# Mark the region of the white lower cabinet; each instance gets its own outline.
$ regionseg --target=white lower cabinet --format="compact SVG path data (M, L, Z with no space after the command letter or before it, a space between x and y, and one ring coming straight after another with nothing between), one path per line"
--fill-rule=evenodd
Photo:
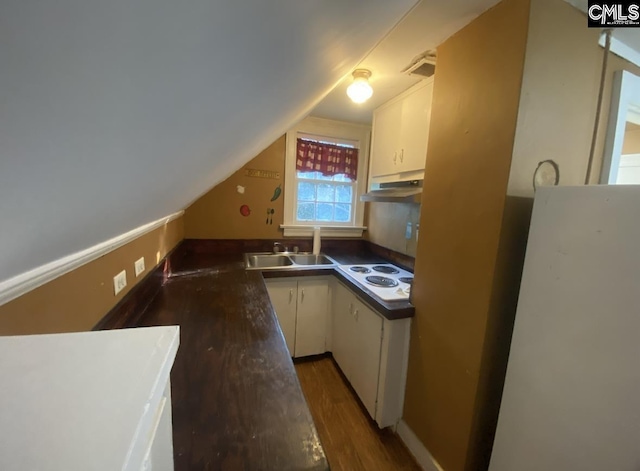
M265 280L269 294L289 350L294 358L325 353L327 349L327 328L331 295L330 288L331 277L308 277L269 279Z
M319 277L276 278L266 279L267 288L290 353L297 358L331 351L335 360L370 415L381 428L394 425L400 420L402 413L406 380L410 327L410 319L388 320L367 305L352 291L332 276Z
M402 415L408 357L410 319L387 320L366 305L352 291L336 280L333 290L333 299L332 348L334 359L357 394L370 415L381 428L397 424Z
M371 416L375 418L380 362L381 344L383 328L383 321L380 316L352 296L341 307L341 312L334 311L334 336L333 350L336 361L360 398L365 407ZM339 285L338 291L347 290L343 286ZM342 352L336 356L337 351Z
M297 309L297 279L285 278L283 279L267 279L265 280L271 302L275 311L289 351L292 357L295 346L296 321Z
M173 471L173 452L172 429L171 396L170 384L169 381L155 413L151 432L149 436L147 448L141 468L141 471Z

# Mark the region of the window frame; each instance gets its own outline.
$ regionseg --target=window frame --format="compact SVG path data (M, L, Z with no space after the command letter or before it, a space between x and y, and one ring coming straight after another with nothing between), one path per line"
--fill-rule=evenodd
M286 133L286 138L284 222L281 226L284 230L284 236L299 236L312 235L314 227L321 227L323 236L338 237L362 237L362 232L367 228L363 226L364 212L364 203L360 201L360 195L366 192L371 128L367 125L345 122L314 117L307 117ZM356 144L359 150L358 161L358 177L354 186L353 215L352 222L347 223L333 222L326 223L315 221L304 222L296 220L297 186L298 180L296 168L296 161L297 141L298 137L339 143L351 145Z

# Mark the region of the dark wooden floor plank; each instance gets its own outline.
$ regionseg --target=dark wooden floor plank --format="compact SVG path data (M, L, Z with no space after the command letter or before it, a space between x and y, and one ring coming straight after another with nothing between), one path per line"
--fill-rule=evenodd
M420 471L420 468L397 435L389 430L380 430L370 418L352 391L345 383L335 364L331 358L324 358L312 361L296 362L296 370L304 393L312 414L332 471Z

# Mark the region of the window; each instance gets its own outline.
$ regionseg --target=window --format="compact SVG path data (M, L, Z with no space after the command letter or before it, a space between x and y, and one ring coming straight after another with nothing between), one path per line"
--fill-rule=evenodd
M297 171L297 201L296 218L297 222L326 222L349 223L353 221L353 199L355 195L354 189L356 182L343 175L325 177L319 172L305 172Z
M354 199L356 194L357 174L357 143L346 143L332 142L318 136L304 136L297 139L296 173L296 223L327 223L352 224L354 215ZM329 169L324 172L319 170L315 171L313 162L301 160L301 153L305 153L307 143L312 147L311 152L318 155L323 153L321 148L325 148L325 160L329 151L335 150L334 165L329 164ZM352 159L355 166L354 170L349 169L350 177L344 167L346 159ZM341 150L350 150L348 156ZM343 169L345 173L336 173ZM316 164L317 169L322 165Z
M287 134L287 155L285 173L285 211L283 228L285 236L302 236L311 234L315 226L320 226L324 236L357 237L362 235L363 205L359 200L359 196L366 188L366 176L370 127L366 126L316 118L307 118Z

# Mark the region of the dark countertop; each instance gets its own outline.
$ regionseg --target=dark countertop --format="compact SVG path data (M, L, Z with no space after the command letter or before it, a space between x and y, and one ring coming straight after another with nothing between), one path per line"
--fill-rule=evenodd
M181 345L171 374L175 465L177 471L214 469L229 470L328 470L329 466L311 415L301 389L260 272L244 270L238 257L217 257L217 261L209 259L206 268L197 267L201 263L186 264L180 260L181 269L173 271L138 323L142 326L181 325Z
M377 297L367 289L355 283L341 272L333 267L326 268L276 269L263 270L262 273L265 278L309 276L322 275L334 275L345 285L360 297L376 311L389 320L395 320L415 316L415 307L408 301L386 301L382 300ZM340 265L364 264L379 263L389 263L389 261L379 256L372 253L348 253L337 251L327 250L325 253Z
M407 302L380 303L332 268L280 271L245 270L241 253L230 251L211 253L199 251L196 244L183 244L151 275L129 294L150 292L144 284L157 283L156 293L142 316L128 321L112 311L98 328L164 325L181 325L181 343L171 375L175 470L182 471L197 469L250 470L328 470L329 465L271 304L263 277L280 276L335 275L379 312L391 319L414 316L414 308ZM326 250L327 254L341 264L386 262L384 258L370 254ZM136 310L135 301L122 303L122 310L130 313Z

